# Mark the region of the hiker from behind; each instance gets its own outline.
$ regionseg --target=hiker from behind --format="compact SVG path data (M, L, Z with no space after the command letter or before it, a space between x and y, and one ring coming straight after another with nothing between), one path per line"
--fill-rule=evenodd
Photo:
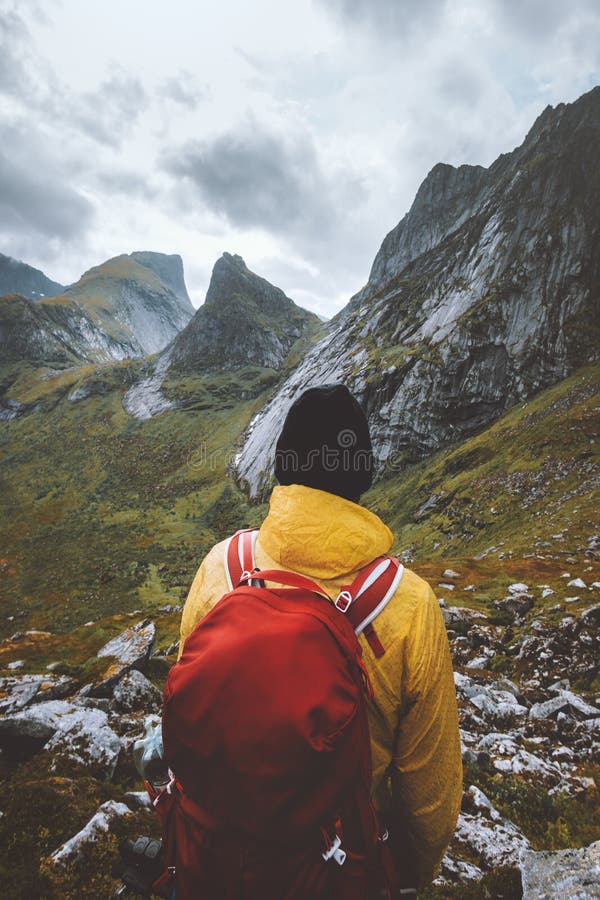
M212 547L195 576L182 616L180 658L168 677L163 718L164 752L182 791L179 814L188 816L185 833L204 845L204 874L195 873L177 893L177 898L214 896L206 885L222 884L222 897L359 898L406 895L430 883L453 833L461 801L462 771L455 690L448 642L439 604L427 583L388 554L394 539L388 527L359 501L372 482L373 458L367 420L357 401L342 384L309 388L291 405L277 444L274 473L279 483L271 492L269 512L258 530L239 533ZM287 738L305 728L312 755L305 756ZM187 849L174 862L183 879ZM294 851L286 849L287 825L294 837ZM386 850L373 862L372 841ZM280 880L271 895L264 886ZM201 879L204 892L189 887ZM386 876L373 871L380 864Z

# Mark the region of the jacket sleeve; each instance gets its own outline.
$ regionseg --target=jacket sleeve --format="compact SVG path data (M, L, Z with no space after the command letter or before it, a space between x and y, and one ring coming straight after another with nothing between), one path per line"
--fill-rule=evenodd
M411 628L407 637L403 693L403 706L394 742L391 772L392 804L401 857L408 861L417 886L422 887L431 881L455 829L462 796L462 762L455 687L449 646L443 617L434 593L427 587L426 598L416 607Z
M183 651L184 642L195 626L202 617L202 590L204 585L206 572L206 557L197 571L187 596L182 615L180 626L180 642L178 654L178 659Z
M178 658L182 655L184 641L198 623L209 611L218 600L228 589L223 561L225 542L221 542L213 547L204 558L194 578L184 606L180 627L180 644Z

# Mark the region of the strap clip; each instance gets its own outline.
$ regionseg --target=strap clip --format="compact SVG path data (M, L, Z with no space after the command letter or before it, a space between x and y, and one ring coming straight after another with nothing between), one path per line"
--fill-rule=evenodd
M326 862L333 858L338 865L343 865L346 860L347 854L341 847L341 838L336 834L330 847L322 854L322 857Z
M350 607L353 601L353 597L348 590L341 590L337 598L334 603L335 607L341 612L345 614Z

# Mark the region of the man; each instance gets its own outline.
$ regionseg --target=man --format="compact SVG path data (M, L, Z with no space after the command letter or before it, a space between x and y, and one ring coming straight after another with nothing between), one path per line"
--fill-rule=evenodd
M429 586L413 572L405 569L395 594L375 620L377 635L386 652L378 658L364 635L360 636L363 656L374 690L374 700L368 705L373 764L373 803L390 827L405 885L421 888L430 882L455 828L462 794L462 771L455 691L447 635L438 602ZM269 513L261 525L255 547L255 561L259 569L285 569L310 577L334 598L369 561L390 551L393 535L378 517L359 504L360 497L372 483L373 456L366 418L357 401L342 384L309 388L290 408L276 448L275 474L280 484L272 490ZM180 644L228 589L224 564L224 541L209 551L194 579L182 616Z

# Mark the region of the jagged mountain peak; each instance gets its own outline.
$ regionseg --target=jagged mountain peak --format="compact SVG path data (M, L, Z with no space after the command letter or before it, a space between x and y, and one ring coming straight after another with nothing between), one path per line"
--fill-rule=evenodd
M205 302L196 312L193 318L165 351L164 355L171 367L190 370L202 370L224 368L238 368L249 364L278 369L282 366L294 342L315 330L319 324L318 317L296 305L282 290L248 269L242 257L236 254L225 253L215 262Z
M560 130L567 134L574 131L583 126L590 125L596 129L600 128L600 85L593 88L571 103L560 103L555 106L548 105L537 118L525 138L524 145L529 144L544 137L552 137L555 131Z
M600 236L598 202L600 191L600 89L595 89L575 102L544 111L520 147L499 157L489 168L439 165L428 174L407 214L385 239L373 265L367 285L330 324L327 334L307 355L251 427L237 461L237 472L252 494L267 487L278 426L299 390L320 382L342 380L358 395L368 412L375 453L381 472L404 466L446 444L474 433L499 416L507 407L566 377L577 367L597 358L600 345Z
M66 289L63 295L43 302L47 305L65 305L76 308L89 318L95 327L109 336L113 345L108 354L121 358L129 356L142 356L159 351L187 324L194 312L183 281L183 268L180 257L173 258L162 254L139 251L130 255L121 254L87 270L77 282ZM102 347L102 355L106 356L107 348Z
M182 257L178 254L165 254L153 251L135 251L130 254L130 258L154 272L164 284L171 288L175 294L193 310L185 283Z
M66 363L74 361L97 361L145 356L162 349L190 320L194 312L185 288L181 258L157 253L137 252L131 255L121 254L87 270L77 282L56 295L43 297L37 302L11 300L3 304L0 342L10 356L40 363L47 361ZM20 272L30 268L18 263ZM23 308L23 302L31 304L31 309Z

